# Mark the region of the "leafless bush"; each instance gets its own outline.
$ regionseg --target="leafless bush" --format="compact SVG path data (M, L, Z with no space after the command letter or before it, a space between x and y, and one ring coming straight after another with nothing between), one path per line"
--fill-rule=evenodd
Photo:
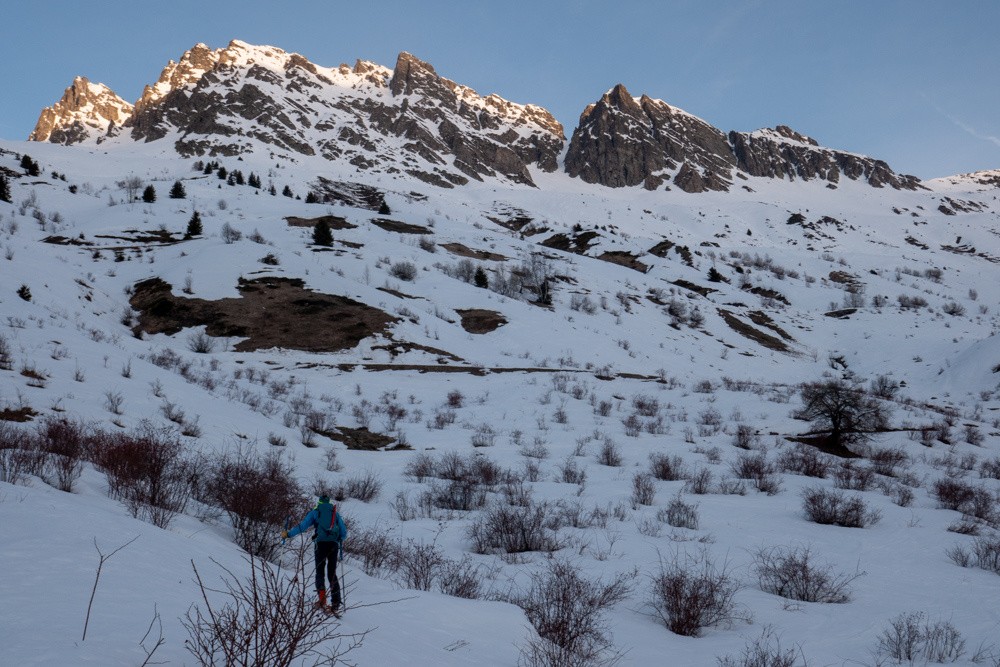
M241 577L213 560L223 573L221 589L207 585L193 562L194 576L201 592L202 604L193 604L181 621L188 633L185 646L198 665L270 665L283 667L309 660L314 664L333 664L363 642L365 633L346 635L339 632L339 624L332 616L308 603L312 578L305 570L306 560L303 549L299 553L290 575L260 559L248 555L249 574Z
M761 547L753 554L755 571L761 590L789 599L806 602L843 603L850 601L850 584L865 573L858 571L851 573L836 573L831 565L820 565L816 564L810 547L777 547Z
M707 468L701 467L696 471L690 475L685 484L684 490L689 493L700 495L711 493L712 487L713 473Z
M633 397L632 404L637 414L644 417L655 417L659 412L660 408L658 400L653 397L645 395L637 395Z
M653 478L649 473L638 472L633 476L632 485L632 494L631 499L634 508L640 505L652 505L654 502L656 487Z
M979 468L981 478L987 478L1000 479L1000 458L994 458L996 459L982 461Z
M473 447L491 447L495 445L496 439L496 431L488 424L484 423L477 426L471 438L471 443Z
M605 438L597 457L597 461L603 465L613 467L619 467L623 465L623 460L620 449L616 443L611 438Z
M242 233L227 222L223 224L223 225L220 231L220 235L225 244L232 244L242 239Z
M1000 575L1000 534L993 534L995 535L977 537L973 544L972 551L976 559L976 565L981 568L995 573Z
M443 594L466 599L483 599L488 594L484 583L495 575L486 568L476 563L468 556L464 556L460 561L446 560L441 568L438 586Z
M553 552L563 547L565 541L560 538L557 527L553 528L550 519L550 508L546 503L542 503L521 507L495 504L483 512L467 530L475 553L486 554L496 553L509 554L532 552Z
M909 457L903 449L897 447L874 450L868 457L871 463L874 472L878 474L890 477L895 477L898 473L898 469L906 466L909 462Z
M871 393L877 397L886 400L892 400L898 392L899 388L899 384L886 375L880 375L871 381L870 385Z
M404 544L398 545L393 551L392 567L398 577L400 584L409 589L425 591L430 591L435 583L441 575L443 566L447 562L442 550L434 542L428 543L409 540Z
M665 562L661 559L659 572L654 575L651 599L653 609L669 630L679 635L696 637L700 635L702 628L732 621L738 617L735 596L741 587L738 581L729 573L725 564L718 569L705 551L695 556L675 554L670 561Z
M650 455L650 473L657 479L667 481L673 481L687 479L688 472L680 456L670 456L664 453L654 453Z
M293 467L282 458L280 451L274 450L261 454L249 448L220 456L208 463L207 477L204 482L203 498L218 505L226 512L233 526L236 543L251 555L271 561L277 557L279 544L274 537L283 525L287 517L298 514L305 501L302 490L296 479Z
M198 332L188 336L188 347L191 351L196 353L205 354L213 352L215 347L215 340L204 332Z
M522 650L523 663L531 667L561 667L571 665L611 665L618 661L621 655L613 646L608 623L604 617L608 610L626 598L631 591L634 574L621 574L609 582L586 579L578 567L558 558L549 562L545 570L532 575L530 587L525 591L517 591L507 594L505 600L521 607L538 634L538 638L530 641Z
M965 641L958 630L949 622L939 621L932 624L926 621L923 612L902 613L891 621L889 627L885 628L878 639L878 644L875 651L877 656L886 656L897 662L906 662L914 664L920 661L926 664L930 662L939 663L956 662L965 652Z
M883 486L884 493L897 505L901 507L909 507L912 503L914 499L914 494L911 488L903 484L894 481Z
M568 456L559 468L559 472L558 481L570 484L581 484L585 483L586 477L586 470L580 466L573 456Z
M338 484L333 491L334 497L338 500L353 498L369 504L377 499L381 492L383 485L382 479L372 470L367 470L350 477Z
M734 476L739 479L752 480L756 489L769 495L776 495L780 490L780 480L776 475L776 467L767 460L766 454L762 452L741 452L730 466Z
M842 460L839 466L835 469L833 477L835 487L842 489L864 491L870 489L874 482L875 476L874 472L869 466L859 465L852 459Z
M174 518L184 511L192 494L193 467L186 457L183 443L169 429L156 429L148 424L132 433L126 434L104 433L95 434L91 439L90 458L108 478L108 496L121 500L132 516L147 520L165 530Z
M697 530L699 526L699 522L698 505L693 503L686 503L679 492L670 502L667 507L662 509L658 514L658 518L664 519L667 524L673 527L685 528L693 530Z
M44 453L44 464L40 472L43 479L48 483L65 492L72 492L74 484L81 474L90 430L83 422L49 417L38 425L36 437L36 445L39 452Z
M633 413L621 421L622 422L626 436L631 437L638 437L642 431L643 423L641 419L638 415Z
M738 424L732 443L735 447L748 450L758 449L760 444L759 436L751 426L747 424Z
M390 537L389 530L377 526L370 528L351 525L350 530L350 539L345 540L343 544L344 551L350 556L360 561L362 570L369 576L378 576L382 569L393 562L397 541Z
M869 508L860 496L848 497L839 491L818 487L803 491L803 509L808 519L820 524L863 528L877 523L881 517L879 510Z
M792 648L782 650L779 638L775 634L773 629L768 626L763 629L760 636L747 644L740 656L727 656L723 658L718 658L718 667L806 667L806 662L800 651ZM801 662L797 662L801 656Z
M464 403L464 396L459 390L455 389L448 392L446 399L446 403L449 408L456 409L463 407Z
M389 274L400 280L409 282L414 280L417 274L417 268L414 263L407 261L399 261L392 264L389 269Z
M829 470L832 464L830 458L811 445L795 445L784 450L776 457L776 464L779 470L809 477L824 478L829 474Z
M15 484L19 483L24 480L26 476L39 474L43 461L35 442L25 430L0 420L0 481Z
M967 483L959 479L947 477L934 482L933 492L942 508L959 511L967 515L975 517L988 523L993 522L996 517L995 501L992 493L984 487Z

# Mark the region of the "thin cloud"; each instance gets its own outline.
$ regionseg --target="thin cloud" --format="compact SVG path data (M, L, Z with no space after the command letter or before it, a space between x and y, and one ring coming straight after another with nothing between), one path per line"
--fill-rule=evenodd
M929 99L927 95L923 95L930 105L933 108L944 117L961 130L976 139L991 143L1000 148L1000 137L979 132L978 130L947 111Z

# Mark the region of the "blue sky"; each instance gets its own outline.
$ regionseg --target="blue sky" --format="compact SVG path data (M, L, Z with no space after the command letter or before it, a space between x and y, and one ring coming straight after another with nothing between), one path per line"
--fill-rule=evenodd
M635 95L646 93L699 116L723 130L751 130L783 123L817 139L823 145L884 158L895 170L926 178L1000 167L1000 3L989 0L840 0L833 2L806 0L583 0L571 1L301 0L291 3L251 0L145 2L141 0L36 0L4 3L2 8L0 138L20 140L30 132L42 108L56 101L77 74L105 84L134 103L145 84L155 81L164 65L200 41L219 49L235 38L297 52L320 65L331 66L361 58L392 67L399 52L406 50L434 65L438 73L479 91L548 108L571 134L582 109L619 81Z

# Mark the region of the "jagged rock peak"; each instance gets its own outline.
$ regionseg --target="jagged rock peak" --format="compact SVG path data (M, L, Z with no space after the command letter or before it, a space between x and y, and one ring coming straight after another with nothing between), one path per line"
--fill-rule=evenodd
M676 185L685 191L726 190L731 183L731 171L735 163L724 134L700 118L645 95L638 99L632 96L623 84L618 84L604 94L598 102L587 107L571 140L565 163L566 172L587 182L614 187L642 185L648 189L656 189L672 177Z
M124 100L103 84L90 82L86 77L78 76L65 91L60 101L42 111L34 129L28 137L28 141L49 141L54 143L69 144L106 134L110 127L122 124L132 114L133 106Z

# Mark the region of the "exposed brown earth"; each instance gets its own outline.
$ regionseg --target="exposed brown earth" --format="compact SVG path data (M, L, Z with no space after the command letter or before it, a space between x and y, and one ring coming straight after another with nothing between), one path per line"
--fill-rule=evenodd
M732 312L724 309L719 309L718 311L725 321L733 330L747 338L769 349L785 353L791 354L792 350L780 339L763 332L737 318Z
M213 301L172 295L170 284L156 277L136 284L129 304L140 314L134 332L175 334L187 327L205 326L207 335L246 338L234 346L235 351L249 351L272 348L284 348L315 352L330 352L354 347L363 339L376 334L386 334L389 325L399 320L379 310L344 297L319 293L306 289L301 279L273 277L264 277L252 280L240 279L238 287L242 297Z
M477 334L484 334L494 331L508 322L506 318L498 312L484 309L468 309L455 311L461 316L461 325L467 332Z
M325 221L331 230L340 230L356 228L357 226L347 221L345 218L331 215L327 215L314 218L304 218L293 216L287 216L284 218L289 226L298 227L306 227L311 228L321 221Z
M373 218L371 223L387 231L404 234L433 234L432 230L426 227L409 223L383 218Z
M596 257L597 259L629 268L644 274L649 270L649 266L638 260L638 257L627 252L621 251L607 251Z
M509 258L500 254L482 250L472 249L460 243L453 242L451 243L440 244L442 248L456 255L483 261L504 261Z

